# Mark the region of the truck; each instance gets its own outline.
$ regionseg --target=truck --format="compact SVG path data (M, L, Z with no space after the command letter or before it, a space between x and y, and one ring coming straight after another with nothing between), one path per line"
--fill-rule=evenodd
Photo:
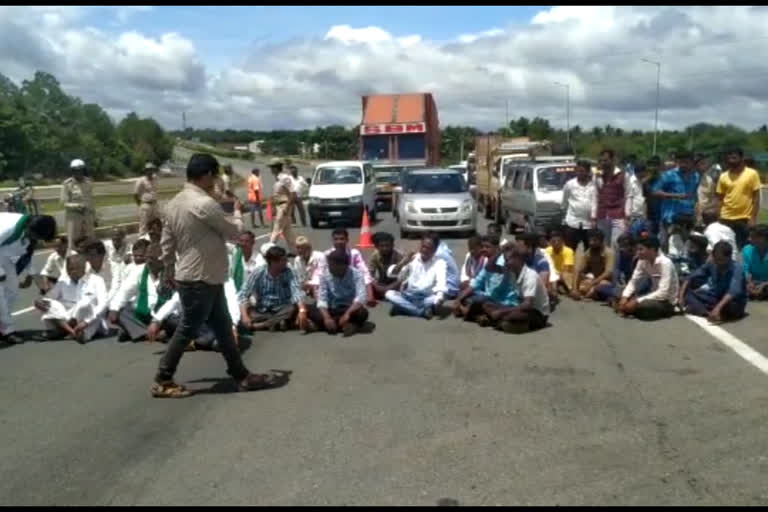
M440 162L440 131L436 103L431 93L413 93L411 94L385 94L367 95L362 97L362 118L360 128L359 159L372 164L376 181L376 193L377 203L384 203L396 209L393 190L400 182L401 174L411 169L418 169L438 166Z
M485 218L501 224L504 223L500 197L500 186L502 182L505 168L509 168L513 162L537 156L552 155L551 143L545 140L541 141L532 141L527 137L507 137L489 134L475 137L475 151L468 157L468 171L470 176L474 175L476 182L475 198L479 209L484 211Z

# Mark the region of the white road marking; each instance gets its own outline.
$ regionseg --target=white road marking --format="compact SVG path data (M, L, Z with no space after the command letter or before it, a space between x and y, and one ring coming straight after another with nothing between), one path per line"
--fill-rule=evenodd
M768 359L760 353L719 326L710 324L706 318L690 315L686 315L687 319L696 324L720 342L730 348L741 357L764 373L768 375Z
M36 308L32 307L28 307L28 308L17 311L12 313L12 316L17 316L34 310Z

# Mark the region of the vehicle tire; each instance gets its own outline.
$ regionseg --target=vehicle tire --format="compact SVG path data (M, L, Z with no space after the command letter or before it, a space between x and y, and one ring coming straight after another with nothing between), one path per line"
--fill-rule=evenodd
M313 229L315 229L319 228L319 221L315 218L311 216L310 217L310 224Z

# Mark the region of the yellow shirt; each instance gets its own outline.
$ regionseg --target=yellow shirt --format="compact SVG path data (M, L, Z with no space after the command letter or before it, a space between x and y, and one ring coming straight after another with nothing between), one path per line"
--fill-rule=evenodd
M759 191L761 187L759 175L756 170L746 167L734 180L729 170L720 175L717 185L716 194L724 196L721 211L721 218L728 220L751 219L755 205L753 199L754 193Z
M545 250L551 259L556 271L561 274L565 273L565 267L574 267L574 251L570 248L566 246L563 246L560 252L557 254L552 246L548 246Z

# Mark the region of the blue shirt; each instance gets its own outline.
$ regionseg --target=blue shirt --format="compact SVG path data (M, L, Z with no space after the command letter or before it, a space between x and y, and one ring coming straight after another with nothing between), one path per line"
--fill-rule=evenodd
M458 292L460 275L459 270L452 252L445 242L441 241L435 253L436 256L446 262L447 269L446 274L446 282L448 290L446 296L453 296Z
M516 287L516 281L513 276L503 273L489 272L484 266L480 271L475 278L471 280L470 286L476 294L488 297L492 302L509 307L519 306L519 297Z
M735 302L745 302L747 299L746 281L742 267L735 262L730 260L724 272L719 272L717 267L713 262L709 261L694 272L689 278L690 286L694 289L702 290L708 293L718 301L722 299L726 294L730 294Z
M612 281L614 285L622 286L627 284L631 278L634 271L635 263L634 255L624 253L621 251L617 251L617 255L615 262Z
M274 277L269 274L267 267L262 267L251 274L245 285L238 293L238 300L240 304L247 303L252 295L257 298L256 309L259 313L263 313L277 310L284 306L301 302L303 295L294 274L290 268L286 267L281 273Z
M545 272L550 272L550 267L546 257L542 253L540 250L536 249L533 255L526 263L527 266L534 270L538 273Z
M659 223L661 214L661 200L653 196L653 192L658 188L662 178L662 174L658 174L643 185L643 191L646 201L649 220L656 225Z
M362 273L356 269L349 267L344 277L338 278L327 269L321 274L318 289L317 307L330 310L345 309L349 308L355 301L361 305L366 303L366 288Z
M661 202L661 219L664 223L669 224L673 223L674 219L677 214L683 214L694 215L696 202L698 195L697 193L700 180L700 175L694 170L687 173L687 177L678 168L674 168L664 173L655 188L653 192L662 191L668 193L681 194L685 193L688 199L663 199Z
M768 252L761 258L757 249L753 244L748 244L742 251L743 269L746 274L751 276L753 281L758 282L764 282L768 281Z

